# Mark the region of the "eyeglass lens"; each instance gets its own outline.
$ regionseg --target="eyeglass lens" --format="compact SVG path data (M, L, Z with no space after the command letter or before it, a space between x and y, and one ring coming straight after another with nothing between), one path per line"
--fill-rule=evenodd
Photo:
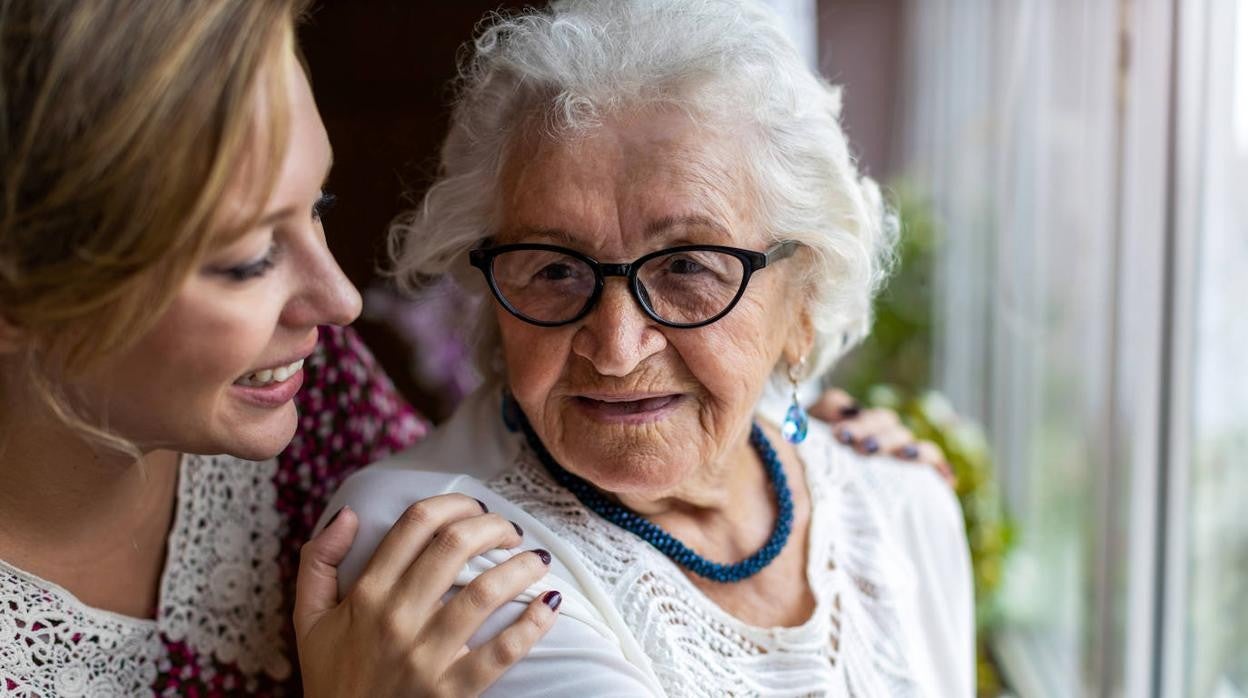
M680 251L650 258L636 271L641 299L657 317L672 324L694 324L714 317L729 306L740 290L745 273L744 262L734 255L715 251ZM594 294L596 281L593 268L583 260L566 254L548 250L512 250L497 255L493 262L493 276L500 294L518 313L540 322L558 323L573 319L581 312Z

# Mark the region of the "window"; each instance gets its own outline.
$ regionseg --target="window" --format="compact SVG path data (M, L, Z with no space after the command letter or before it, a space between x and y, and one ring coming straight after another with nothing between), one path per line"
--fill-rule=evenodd
M1019 542L1008 567L1003 595L1004 626L995 649L1021 696L1122 695L1248 696L1248 464L1248 271L1248 29L1248 0L1014 2L928 0L909 4L903 139L907 177L925 193L944 233L938 269L936 358L938 382L960 410L986 423L1009 504L1019 526Z
M1178 393L1173 418L1177 425L1169 502L1175 523L1170 540L1167 586L1173 641L1167 657L1168 686L1175 694L1207 696L1248 696L1248 518L1243 509L1248 493L1248 471L1242 455L1248 451L1248 318L1243 304L1248 297L1248 276L1240 272L1248 263L1248 71L1248 0L1197 3L1179 21L1191 26L1189 44L1181 56L1180 75L1193 83L1180 99L1185 152L1183 183L1177 190L1180 223L1192 234L1176 252L1176 283L1183 288L1174 312L1179 337L1174 351L1175 377L1191 387Z

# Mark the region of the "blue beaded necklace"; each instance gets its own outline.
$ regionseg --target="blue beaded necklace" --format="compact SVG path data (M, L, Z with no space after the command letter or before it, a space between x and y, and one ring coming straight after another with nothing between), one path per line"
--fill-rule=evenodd
M699 576L716 582L727 583L741 581L756 574L773 561L787 543L793 523L793 504L786 477L776 452L756 422L751 428L750 443L763 461L772 489L776 495L779 516L767 542L751 556L735 564L721 564L705 559L661 528L622 505L611 501L585 480L561 467L548 452L516 405L504 404L504 415L509 427L516 426L522 429L529 445L555 481L570 491L588 508L612 523L640 537L682 567Z

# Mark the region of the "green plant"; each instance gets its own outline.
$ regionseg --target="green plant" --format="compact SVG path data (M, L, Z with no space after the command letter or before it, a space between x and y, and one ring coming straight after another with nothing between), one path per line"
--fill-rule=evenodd
M932 280L934 256L939 240L934 222L922 200L902 187L896 197L901 233L895 274L876 302L873 332L839 367L832 381L860 398L868 405L893 408L918 438L932 441L943 449L957 479L956 491L962 507L971 553L975 586L978 647L978 679L981 695L996 695L1001 689L1000 677L986 649L999 617L997 599L1006 557L1014 540L1014 527L1005 512L987 439L980 425L958 416L949 401L931 388L932 320Z

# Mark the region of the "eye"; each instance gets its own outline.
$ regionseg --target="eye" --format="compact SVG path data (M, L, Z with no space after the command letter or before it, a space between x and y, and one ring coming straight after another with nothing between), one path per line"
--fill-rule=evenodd
M312 208L312 217L314 221L320 221L333 207L337 200L337 197L328 191L322 191Z
M573 277L573 270L571 266L567 264L557 263L552 263L539 270L534 276L540 280L553 281L564 280Z
M687 257L674 257L669 260L667 267L668 272L676 274L695 274L708 270L704 266Z
M275 266L277 253L277 246L275 241L270 246L263 257L255 261L240 265L220 270L221 274L234 282L241 283L253 279L261 277Z

